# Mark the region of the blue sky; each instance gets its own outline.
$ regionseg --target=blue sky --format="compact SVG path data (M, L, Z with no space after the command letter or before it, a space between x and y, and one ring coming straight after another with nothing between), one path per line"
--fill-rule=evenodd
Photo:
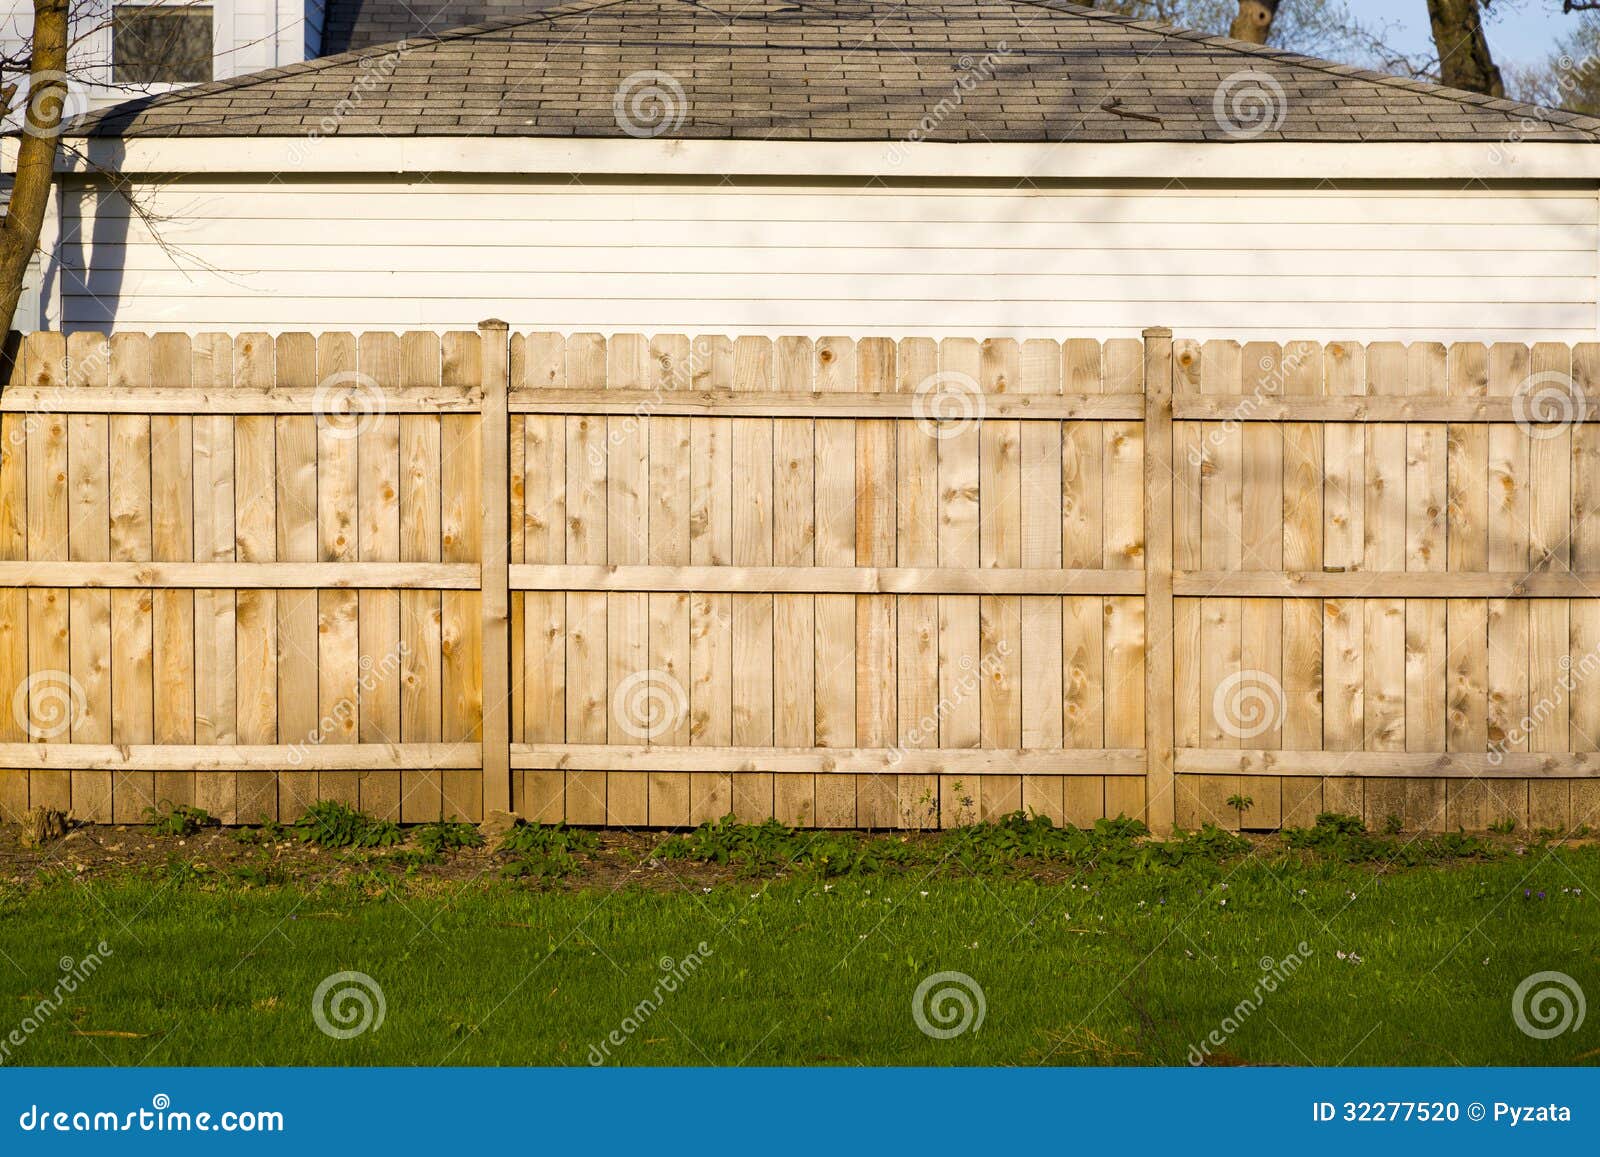
M1513 9L1502 0L1503 13L1490 19L1487 26L1491 47L1497 62L1502 65L1531 63L1543 59L1558 36L1572 26L1577 17L1561 15L1561 0L1519 0ZM1396 27L1391 43L1409 53L1426 53L1432 51L1425 0L1346 0L1350 9L1358 18L1375 26L1389 24Z

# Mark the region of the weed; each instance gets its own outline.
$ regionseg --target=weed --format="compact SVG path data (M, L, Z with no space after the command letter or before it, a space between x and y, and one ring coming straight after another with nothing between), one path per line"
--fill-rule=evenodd
M240 865L231 872L234 880L247 887L261 887L281 885L287 883L288 875L283 869L270 863Z
M289 828L302 842L328 849L389 847L399 844L403 838L397 824L387 820L379 820L337 801L321 801L310 806L305 814Z
M1405 842L1369 834L1359 819L1335 813L1322 813L1311 828L1283 830L1284 841L1292 848L1312 852L1331 860L1347 863L1378 863L1410 866L1459 859L1488 859L1498 854L1493 846L1476 837L1470 837L1458 832Z
M175 805L169 802L160 810L154 807L145 807L143 817L154 835L183 838L193 835L202 827L211 826L218 822L204 809L181 804Z
M655 857L665 860L681 860L735 866L749 870L783 866L795 858L800 833L772 818L759 825L741 824L730 814L717 821L706 823L686 834L669 836L655 850Z
M277 821L262 815L256 827L240 827L234 830L234 839L243 844L264 846L285 841L289 835L289 829Z
M599 836L592 831L571 828L559 823L547 826L519 821L507 834L497 850L516 854L531 853L560 853L569 855L580 852L587 853L599 848Z
M1384 823L1384 832L1388 835L1399 835L1403 830L1403 823L1400 817L1391 813L1386 816Z
M169 859L165 867L165 876L168 883L177 888L202 882L210 872L206 865L183 858L174 857Z
M1236 811L1239 819L1239 827L1244 828L1244 814L1254 806L1253 797L1237 793L1227 798L1226 805Z
M546 848L538 848L518 853L514 859L502 867L501 876L506 879L533 879L542 881L564 878L575 874L579 868L579 861L571 852L554 846Z
M1489 830L1493 833L1504 835L1510 835L1515 831L1516 825L1516 821L1514 817L1506 817L1489 825Z
M441 821L423 825L414 831L416 842L423 855L436 862L445 852L480 847L484 844L484 839L475 826L469 823L454 821Z

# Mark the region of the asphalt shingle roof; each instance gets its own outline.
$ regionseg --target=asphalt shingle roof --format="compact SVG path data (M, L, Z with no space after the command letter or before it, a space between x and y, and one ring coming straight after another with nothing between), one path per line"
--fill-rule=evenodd
M201 86L104 110L78 123L96 136L404 136L659 137L766 140L1091 141L1600 141L1600 120L1397 78L1047 0L949 0L927 3L856 0L588 0Z

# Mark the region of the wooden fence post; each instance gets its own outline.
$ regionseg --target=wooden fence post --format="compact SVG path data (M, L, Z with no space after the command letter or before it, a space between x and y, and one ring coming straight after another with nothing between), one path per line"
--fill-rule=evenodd
M480 323L482 379L480 435L482 471L481 611L482 615L481 664L482 717L481 726L483 813L511 810L510 752L509 575L509 419L508 410L509 344L508 324L493 318Z
M1155 326L1143 331L1145 402L1144 443L1144 515L1146 602L1146 810L1148 826L1158 835L1170 834L1175 824L1174 739L1173 470L1172 330Z

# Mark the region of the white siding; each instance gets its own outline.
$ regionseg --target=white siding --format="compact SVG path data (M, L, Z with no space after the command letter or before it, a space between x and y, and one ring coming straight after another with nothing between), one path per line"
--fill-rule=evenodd
M71 190L63 201L64 328L461 328L495 315L517 326L560 330L1051 336L1109 336L1166 324L1184 335L1259 338L1580 340L1595 335L1600 206L1592 189L1000 189L836 186L408 181L309 179L179 180L141 194L165 249L116 197Z
M315 57L320 47L324 10L322 0L140 0L147 3L202 4L213 8L213 79L223 79L248 72L302 62ZM123 0L76 0L73 11L73 40L69 50L71 78L70 114L102 108L145 94L171 91L176 85L118 86L111 85L111 39L109 21L112 7ZM0 51L14 57L28 46L33 24L32 0L0 0Z

